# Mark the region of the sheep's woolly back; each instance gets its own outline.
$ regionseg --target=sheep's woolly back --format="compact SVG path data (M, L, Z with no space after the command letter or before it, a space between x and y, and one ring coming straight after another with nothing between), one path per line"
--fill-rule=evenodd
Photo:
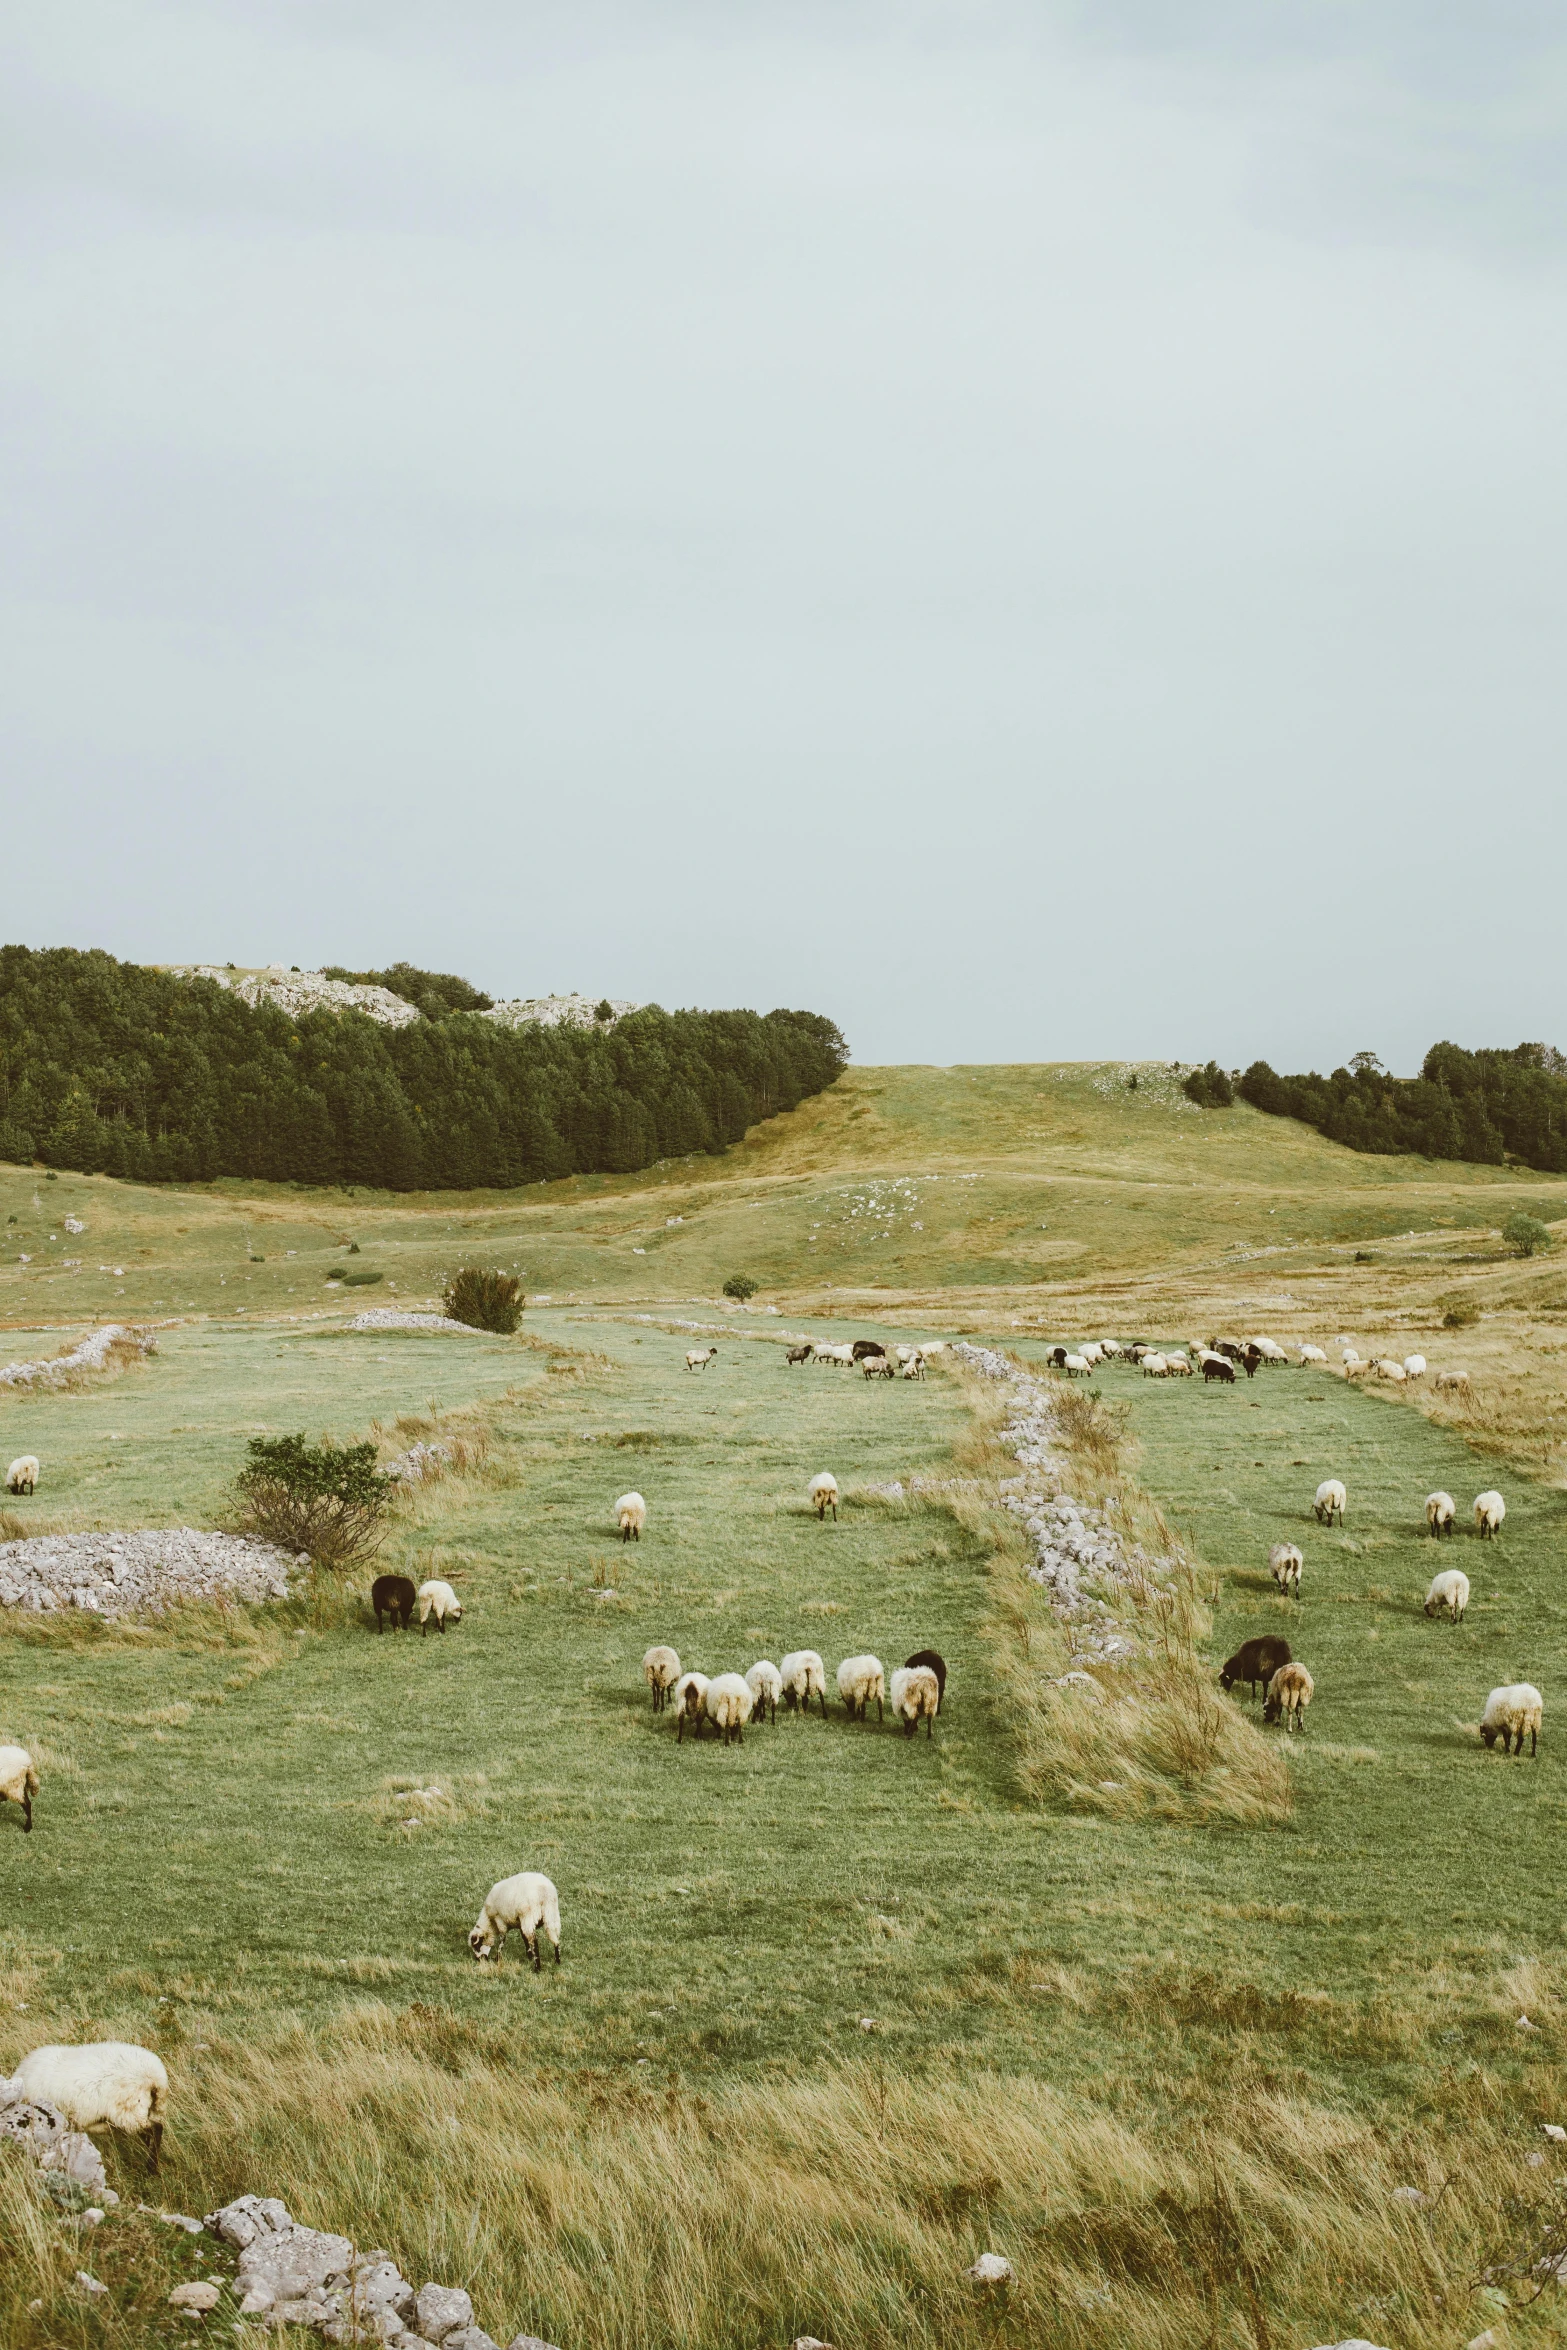
M747 1671L745 1680L752 1693L754 1703L766 1702L775 1706L781 1699L783 1692L782 1678L779 1669L770 1660L760 1660Z
M1462 1570L1450 1569L1438 1574L1430 1584L1425 1603L1425 1612L1429 1615L1445 1611L1457 1616L1462 1614L1467 1607L1470 1595L1470 1584L1467 1576Z
M938 1708L940 1692L936 1674L928 1667L902 1667L893 1672L890 1687L890 1705L895 1716L901 1719L915 1721L935 1714Z
M470 1945L479 1955L499 1947L508 1931L515 1929L532 1941L541 1925L557 1950L561 1939L558 1892L552 1881L538 1872L521 1872L493 1885L470 1935Z
M1477 1526L1494 1529L1504 1522L1506 1514L1506 1503L1499 1491L1489 1490L1477 1495L1473 1507L1474 1519Z
M789 1653L782 1659L779 1670L783 1691L802 1699L823 1694L825 1687L825 1666L818 1652L803 1651Z
M744 1677L734 1671L714 1677L708 1684L705 1693L704 1708L708 1718L721 1730L742 1727L750 1720L753 1709L753 1694Z
M438 1621L449 1615L454 1619L460 1619L462 1610L460 1601L451 1584L439 1579L431 1579L420 1585L417 1592L421 1623L433 1612Z
M811 1478L807 1489L808 1497L814 1504L823 1494L833 1499L837 1497L839 1490L835 1476L827 1472L819 1472Z
M677 1652L667 1645L654 1645L647 1650L642 1661L643 1678L651 1688L670 1689L681 1677L681 1664Z
M33 2101L56 2105L75 2130L106 2126L137 2133L165 2120L169 2079L159 2056L135 2044L107 2041L75 2046L53 2045L36 2048L23 2058L13 2078L13 2091Z
M36 1456L20 1456L11 1462L6 1477L7 1490L15 1494L24 1483L36 1487L41 1475L40 1464Z
M696 1671L687 1671L679 1676L674 1688L674 1708L677 1714L685 1714L698 1721L702 1714L709 1685L708 1677Z
M36 1796L39 1790L39 1778L36 1766L27 1750L17 1745L0 1745L0 1797L21 1805L27 1796Z
M840 1697L848 1704L861 1707L873 1698L882 1698L885 1694L884 1670L879 1658L866 1654L843 1660L837 1669L836 1680Z
M633 1491L618 1497L613 1506L617 1524L622 1530L629 1524L639 1530L646 1524L647 1505L640 1493Z

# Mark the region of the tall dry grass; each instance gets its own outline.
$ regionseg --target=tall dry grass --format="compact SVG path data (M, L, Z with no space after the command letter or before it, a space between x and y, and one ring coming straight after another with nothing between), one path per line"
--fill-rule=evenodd
M1118 1587L1111 1603L1132 1653L1107 1659L1091 1645L1092 1617L1076 1622L1055 1612L1048 1591L1028 1578L1032 1547L1016 1519L1000 1507L1002 1481L1016 1478L1017 1464L997 1440L1009 1408L985 1382L972 1380L976 1428L965 1455L981 1486L976 1498L953 1505L989 1549L989 1598L981 1625L991 1663L1005 1696L1020 1789L1035 1802L1062 1802L1115 1817L1152 1816L1189 1823L1277 1824L1291 1816L1293 1800L1285 1754L1216 1687L1214 1667L1202 1650L1211 1628L1197 1573L1162 1513L1133 1477L1124 1412L1096 1393L1058 1383L1052 1391L1054 1419L1073 1497L1105 1511L1129 1557L1141 1552L1155 1565Z
M1190 2350L1193 2344L1279 2344L1366 2334L1394 2349L1465 2339L1485 2321L1482 2272L1526 2257L1560 2183L1528 2169L1520 2132L1482 2111L1413 2129L1397 2143L1363 2120L1239 2079L1153 2123L1030 2080L982 2072L912 2076L873 2061L706 2094L618 2077L557 2082L528 2072L510 2031L477 2032L438 2010L363 2006L320 2035L288 2030L264 2044L215 2043L167 2142L160 2201L198 2213L243 2190L280 2194L298 2216L392 2253L410 2276L464 2283L496 2339L523 2328L577 2350L726 2350L809 2335L865 2347L1053 2342L1083 2350ZM81 2337L73 2224L43 2207L10 2165L0 2163L0 2337L15 2350ZM92 2267L146 2322L117 2327L120 2338L151 2338L160 2296L145 2286L148 2260L174 2261L137 2216L128 2154L125 2207L92 2238ZM981 2294L962 2273L987 2248L1006 2253L1017 2280L1000 2294ZM1411 2184L1434 2199L1428 2210L1394 2198Z

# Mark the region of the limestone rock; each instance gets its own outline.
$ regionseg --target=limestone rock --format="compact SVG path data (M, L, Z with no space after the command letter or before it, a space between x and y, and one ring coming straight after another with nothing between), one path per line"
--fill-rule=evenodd
M294 2224L285 2234L275 2234L253 2241L241 2251L237 2275L247 2303L264 2296L263 2306L289 2305L321 2290L328 2277L348 2271L354 2249L347 2238ZM321 2317L335 2314L323 2301Z
M294 2224L286 2206L278 2199L244 2195L204 2218L205 2229L243 2251L261 2238L288 2234Z
M420 2334L433 2343L441 2345L449 2335L473 2326L474 2316L471 2299L463 2289L427 2283L419 2291L414 2302L414 2322Z
M220 2298L220 2288L214 2284L198 2281L191 2281L174 2287L167 2297L170 2305L177 2308L206 2313L216 2307Z
M500 2350L500 2346L476 2323L447 2334L440 2346L440 2350Z
M556 2346L545 2341L541 2338L525 2332L519 2332L507 2346L507 2350L556 2350ZM813 2350L826 2350L826 2345L816 2345ZM796 2344L796 2350L800 2350L800 2345Z
M993 2252L985 2252L976 2261L964 2274L977 2283L988 2286L1011 2282L1015 2274L1012 2264L1007 2258Z

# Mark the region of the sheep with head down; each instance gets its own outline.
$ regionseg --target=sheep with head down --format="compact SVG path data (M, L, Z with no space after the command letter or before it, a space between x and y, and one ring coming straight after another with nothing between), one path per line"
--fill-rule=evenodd
M825 1694L825 1669L822 1657L814 1650L786 1653L781 1660L779 1670L783 1702L789 1711L799 1709L808 1713L811 1697L818 1698L822 1717L826 1717Z
M933 1737L934 1720L940 1705L941 1693L934 1671L927 1667L905 1667L893 1671L889 1701L895 1720L902 1721L905 1737L913 1737L921 1719L925 1721L928 1739Z
M16 1804L23 1812L23 1833L32 1832L32 1804L39 1791L40 1780L36 1765L27 1750L18 1745L0 1745L0 1803L9 1802Z
M105 2041L76 2045L48 2045L35 2048L22 2059L9 2085L14 2096L58 2108L72 2128L83 2132L106 2126L143 2137L150 2171L157 2173L168 2104L169 2080L161 2058L136 2044Z
M621 1542L639 1541L647 1519L647 1504L639 1492L630 1491L617 1498L613 1506Z
M851 1719L866 1720L871 1698L878 1704L878 1721L884 1720L885 1686L884 1669L879 1659L869 1653L844 1659L838 1667L836 1677L839 1694Z

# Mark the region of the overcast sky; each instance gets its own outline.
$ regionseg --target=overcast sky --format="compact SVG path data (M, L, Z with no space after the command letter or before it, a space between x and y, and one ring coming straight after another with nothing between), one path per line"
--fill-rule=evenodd
M1560 8L1528 0L992 0L641 0L254 0L12 0L0 42L0 763L7 809L4 937L154 959L431 964L505 995L571 989L679 1004L809 1005L839 1018L861 1062L1164 1056L1328 1067L1364 1046L1409 1069L1429 1042L1567 1041L1562 939L1567 753L1567 40Z

